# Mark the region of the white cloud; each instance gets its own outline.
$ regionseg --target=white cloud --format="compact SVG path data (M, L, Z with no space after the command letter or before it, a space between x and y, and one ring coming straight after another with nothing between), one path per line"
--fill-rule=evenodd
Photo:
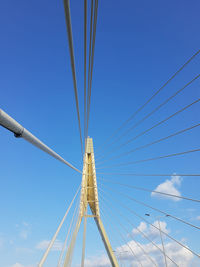
M153 227L152 225L149 226L149 230L148 234L151 239L154 239L158 237L159 236L160 238L160 231L158 230L159 228L160 226L161 231L168 234L169 232L170 234L170 230L168 229L167 228L167 223L163 221L156 221L152 224L156 227ZM165 235L162 233L163 238L165 238ZM157 227L158 229L154 228Z
M109 267L111 266L109 258L108 259L107 255L100 255L102 256L91 257L87 259L85 259L85 266L88 267Z
M25 267L25 266L19 263L15 263L15 264L10 267Z
M138 231L140 231L144 232L147 228L147 224L145 222L141 222L139 226L138 227L133 229L132 232L132 233L136 235L139 234L141 233Z
M133 236L137 235L141 235L143 237L140 232L142 232L148 237L151 239L156 239L154 238L160 237L160 231L158 230L159 229L159 223L160 223L160 228L162 231L163 232L167 233L167 234L171 232L169 231L171 230L167 229L167 223L164 221L156 221L151 224L153 225L149 225L149 228L145 222L141 222L139 226L138 227L133 229L132 232ZM164 234L162 234L162 237L165 238ZM154 225L155 227L151 226Z
M129 266L137 267L142 266L148 267L152 267L152 263L139 247L134 241L130 241L122 246L117 248L115 253L118 261L125 264L129 263L128 267ZM173 242L165 242L165 251L168 256L175 262L176 262L178 266L185 267L191 266L195 267L191 263L193 259L192 253L177 244ZM151 243L144 244L140 242L140 245L151 257L154 262L159 266L165 266L163 254ZM90 267L106 267L110 266L110 261L106 255L94 257L86 260L85 266ZM167 261L168 267L174 266L174 264L169 258ZM157 243L157 245L162 251L162 245ZM131 249L134 253L134 256L131 251Z
M196 219L200 221L200 216L196 216L198 217Z
M139 266L152 267L152 263L136 243L132 240L115 249L115 254L119 263L128 266L139 267ZM147 254L149 254L153 261L159 266L165 266L163 254L161 251L162 247L159 231L152 226L148 227L145 222L141 222L140 225L132 230L132 234L136 235L139 232L135 229L139 229L144 232L151 239L159 236L159 238L156 243L160 250L158 248L150 242L145 240L145 242L142 241L138 242L139 244ZM168 239L164 238L163 239L166 255L179 265L177 266L186 267L190 266L195 267L199 266L194 261L195 258L192 253L185 248L174 242ZM85 266L88 267L106 267L110 266L110 262L106 254L102 254L101 256L94 256L86 259ZM160 220L160 226L162 231L169 233L166 222ZM167 259L167 263L169 267L175 266L173 262L169 259ZM158 221L156 221L152 224L158 227ZM180 242L186 246L184 238ZM133 256L132 250L135 254Z
M36 249L43 250L47 249L48 246L50 242L50 240L44 240L40 242L36 245ZM63 246L63 243L61 241L57 240L56 239L53 245L52 250L53 251L61 251Z
M36 267L36 265L25 265L18 263L16 263L13 265L9 267Z
M154 190L155 191L163 192L164 193L171 194L179 196L181 196L181 194L177 187L180 187L182 181L181 177L176 175L172 175L171 178L171 180L167 179L164 183L159 184ZM152 197L166 198L174 201L178 201L182 200L180 198L172 197L165 195L163 195L153 192L151 194Z
M22 239L27 240L29 232L30 231L23 229L25 230L22 230L19 234L19 235Z
M0 249L3 247L4 241L2 237L0 235Z
M30 224L26 222L22 222L19 226L17 223L16 228L20 229L19 230L19 237L22 239L27 240L29 235L31 232L31 228Z
M17 254L29 254L34 252L31 248L23 247L16 247L16 249L15 249Z

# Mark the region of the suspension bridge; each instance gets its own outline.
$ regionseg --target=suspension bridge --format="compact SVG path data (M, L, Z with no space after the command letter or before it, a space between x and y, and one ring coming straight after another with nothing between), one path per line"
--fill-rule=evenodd
M200 226L194 222L167 211L163 208L151 205L145 200L138 199L133 192L148 193L177 201L181 200L199 205L200 199L195 198L191 195L181 195L173 191L169 192L160 187L153 189L149 188L143 184L126 183L124 177L132 177L134 181L143 177L172 177L172 180L178 183L177 177L199 177L200 174L193 171L189 173L151 173L143 172L142 166L139 172L118 172L117 168L124 170L129 166L136 166L148 162L159 162L165 159L180 158L189 155L195 155L199 156L200 148L195 146L174 152L162 151L162 155L150 156L145 154L145 158L137 158L135 154L148 148L153 148L158 144L170 141L180 136L198 130L200 125L198 120L180 129L165 132L164 126L175 118L183 114L187 121L187 112L194 108L199 107L200 98L195 98L191 101L179 107L168 115L161 118L156 122L135 134L134 130L171 102L198 81L200 74L197 74L174 92L167 99L162 99L160 104L156 106L136 122L134 120L170 83L200 55L200 49L192 55L153 93L150 98L144 100L143 104L111 134L97 151L97 157L93 143L95 139L89 137L89 128L94 61L99 0L84 1L84 96L84 128L82 132L81 123L81 114L79 106L79 102L73 39L70 5L69 0L64 0L64 7L73 82L81 152L83 160L83 166L82 170L73 165L69 159L65 159L34 135L5 111L0 108L0 125L14 134L15 138L22 138L69 167L81 175L82 181L54 234L38 264L39 267L44 266L71 209L74 209L62 249L59 256L57 266L72 266L75 246L81 223L83 223L83 233L81 266L87 266L85 259L87 224L88 220L94 220L96 228L100 235L107 254L110 266L124 266L125 262L129 264L134 260L133 266L184 266L184 259L177 259L175 250L182 249L183 253L195 258L200 266L200 252L188 245L184 240L175 237L165 229L162 219L167 218L193 231L200 231ZM106 229L104 222L107 221L110 226L115 219L114 231L120 240L122 246L113 247L109 233ZM137 140L163 125L163 135L141 144ZM158 244L146 230L147 226L160 237ZM137 213L134 208L134 204L145 208L148 212L144 214ZM144 227L138 227L129 216L132 215L142 223ZM166 243L166 239L175 245L174 255ZM139 236L149 244L145 246L135 236ZM123 180L104 178L110 176L123 177ZM127 158L131 157L130 161L120 162L121 158ZM153 224L150 219L155 212L156 216ZM128 193L120 192L118 188L125 188ZM122 214L118 209L119 205L126 213ZM128 146L135 142L135 147L130 149ZM121 218L125 219L128 226L121 222ZM97 262L95 266L104 266L101 262ZM118 153L122 148L126 149L126 145L128 150ZM129 226L134 230L134 234L130 233ZM129 140L123 141L123 138L130 136ZM105 169L112 170L104 173ZM155 257L156 252L159 256ZM123 203L122 198L126 204Z

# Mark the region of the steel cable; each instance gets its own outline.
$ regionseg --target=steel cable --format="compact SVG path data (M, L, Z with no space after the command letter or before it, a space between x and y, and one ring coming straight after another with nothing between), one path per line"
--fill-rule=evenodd
M159 194L171 197L173 197L186 200L194 202L200 203L200 200L198 199L189 198L184 196L180 196L172 194L167 193L154 190L152 190L141 187L134 186L130 185L117 182L102 178L97 178L103 181L105 181L109 183L116 184L126 187L131 188L142 191L150 192Z
M60 254L57 267L61 267L61 264L64 252L68 239L72 226L73 222L74 222L74 218L77 211L79 202L77 201L73 214L68 230L63 246L62 250Z
M164 83L151 97L138 109L123 123L121 125L109 138L104 142L99 150L102 150L105 146L120 130L127 125L129 121L131 121L138 113L144 109L144 107L148 105L156 95L158 95L160 91L162 91L177 75L193 60L200 52L200 48L196 53L191 56L178 70Z
M91 13L90 32L90 38L89 55L89 59L88 78L88 88L87 107L87 111L86 136L88 136L89 117L90 113L91 95L92 82L93 72L94 58L94 54L96 35L97 18L98 12L98 0L95 0L94 11L94 15L93 12L93 0L92 0L91 5ZM92 20L93 22L93 27L92 24Z
M91 65L90 77L89 92L89 96L88 111L87 128L87 136L88 134L89 121L90 115L89 117L90 113L91 99L91 93L92 83L93 73L94 57L95 42L96 36L97 17L98 11L98 0L95 0L95 4L94 21L93 33L92 48Z
M65 16L67 29L69 48L71 63L71 65L73 80L75 97L77 114L78 120L79 130L81 146L82 156L83 154L83 145L81 129L80 113L79 108L78 93L77 86L76 71L75 66L74 51L73 44L72 29L71 20L70 7L69 0L63 0L64 4Z
M125 244L129 249L131 252L133 256L139 264L140 265L143 267L142 263L141 262L138 258L133 250L127 241L124 237L119 230L119 228L114 225L116 227L114 228L118 230L117 231L123 240L124 243L125 241ZM105 213L103 213L103 214L105 218ZM106 217L107 219L107 216Z
M111 152L106 154L108 155L117 150L133 141L134 141L138 138L144 135L150 131L164 123L170 119L174 117L182 112L186 110L192 106L200 102L200 98L198 98L198 99L187 105L174 113L166 118L157 123L151 127L144 131L143 131L134 137L130 139L124 143L114 149L110 151Z
M139 176L140 178L140 176L147 177L165 177L173 175L171 174L146 174L138 173L140 174L134 173L110 173L98 172L97 175L111 175L126 176L131 176L135 177ZM177 174L175 175L186 177L199 177L200 175L200 174Z
M91 0L91 6L90 23L90 33L89 48L89 52L88 69L88 80L87 97L87 107L86 124L86 136L87 138L88 126L88 114L89 98L90 98L89 95L90 84L91 68L91 61L92 47L92 43L93 27L93 19L94 13L93 15L94 11L94 0Z
M42 267L44 263L45 262L48 255L57 237L58 233L59 233L62 226L68 214L70 209L71 209L71 205L72 206L75 199L79 191L81 186L79 186L78 189L75 194L74 197L71 202L62 220L57 229L48 246L43 256L38 265L38 267Z
M177 266L178 266L175 261L174 261L161 249L149 238L139 229L134 225L133 225L132 221L131 221L126 217L125 217L127 222L136 229L139 233L143 235L145 239L149 241L164 255L166 255L167 258ZM108 203L107 204L106 206L109 207L110 213L114 215L114 213L112 211L110 204L112 204L111 201L109 201L106 197L106 201L105 199L103 200ZM124 215L118 211L118 213L122 219L122 216L124 219ZM127 234L130 234L128 231ZM101 196L102 198L102 195ZM154 264L155 266L155 263Z
M162 107L165 105L176 96L180 93L186 88L190 85L200 77L200 74L195 77L189 82L180 89L176 91L173 95L168 98L158 106L152 111L149 113L143 118L136 123L123 134L118 137L115 141L110 144L110 146L111 146L117 142L123 137L127 135L128 133L134 129L148 118L156 112ZM103 157L101 159L105 157L103 155Z
M131 225L147 240L154 246L164 255L166 255L167 258L177 266L178 266L175 261L172 260L159 246L155 243L142 231L131 222L133 221L130 221L126 216L126 219L129 223ZM109 203L110 203L108 206L110 207L111 206L109 205L113 203L110 200L106 199L108 204ZM121 203L119 204L122 206L124 206ZM122 218L123 217L125 216L121 214Z
M116 194L126 197L128 199L129 199L139 204L152 209L153 210L163 214L169 216L174 219L189 226L194 228L200 230L200 227L192 224L186 221L175 216L170 214L171 213L167 213L157 208L152 207L152 206L145 203L134 198L122 193L117 191L112 188L112 192L114 191L118 193ZM98 189L100 190L105 193L102 189ZM105 187L107 187L106 185Z
M157 265L153 259L151 257L143 248L139 243L140 242L138 242L132 237L131 236L131 240L133 240L136 245L140 248L145 255L153 264L153 265L157 266ZM116 220L121 227L125 230L128 235L130 234L128 230L120 223L118 219L116 219ZM109 209L110 213L116 218L117 218L110 208ZM101 195L100 195L103 201L106 202L103 196ZM118 212L119 215L122 216L122 214ZM105 205L108 207L110 206Z
M87 65L87 0L84 0L84 143L85 145L86 135L86 94L87 96L86 87L86 81L87 69L86 71Z
M119 202L119 198L118 200L117 198L118 202L119 203L121 204L119 205L126 209L131 213L132 213L136 216L144 221L156 229L160 231L169 238L174 241L181 246L186 249L199 258L200 258L200 255L195 252L188 247L184 245L180 242L168 234L157 227L153 224L152 224L142 216L141 216L134 211L131 210L131 209L124 205ZM101 191L105 194L105 193L102 189L98 189ZM170 214L165 214L168 215ZM107 193L106 195L108 195Z
M147 144L137 147L127 152L122 153L119 155L115 156L103 161L98 162L97 166L98 165L101 163L106 162L107 162L111 160L119 158L123 156L125 156L140 150L151 146L155 144L159 143L166 140L178 135L184 133L188 131L196 128L200 126L200 123L199 123L197 124L196 124L190 127L186 128L174 133L162 138L156 140Z
M98 169L103 169L113 167L121 166L132 165L141 163L151 161L167 158L183 155L196 152L200 152L200 149L194 149L190 150L182 152L175 153L162 156L155 157L153 158L149 158L141 160L134 161L125 163L109 165L110 166L106 166L99 168L95 168Z

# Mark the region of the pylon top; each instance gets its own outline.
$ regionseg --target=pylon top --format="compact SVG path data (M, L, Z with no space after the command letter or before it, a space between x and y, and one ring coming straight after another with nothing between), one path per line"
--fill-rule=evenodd
M86 153L90 154L94 152L93 147L93 139L89 137L87 138L86 149Z

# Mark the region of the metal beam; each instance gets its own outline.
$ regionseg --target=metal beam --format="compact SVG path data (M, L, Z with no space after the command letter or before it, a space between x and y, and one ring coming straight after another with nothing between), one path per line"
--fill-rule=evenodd
M41 141L31 133L15 120L5 112L1 109L0 110L0 125L12 132L14 133L15 137L19 138L20 137L21 137L33 145L37 147L50 155L68 166L74 170L80 173L82 172L79 170L64 159Z
M107 235L105 229L101 220L100 217L96 217L98 218L94 218L96 223L102 239L106 250L111 263L113 267L117 267L119 266L118 264L112 248Z

